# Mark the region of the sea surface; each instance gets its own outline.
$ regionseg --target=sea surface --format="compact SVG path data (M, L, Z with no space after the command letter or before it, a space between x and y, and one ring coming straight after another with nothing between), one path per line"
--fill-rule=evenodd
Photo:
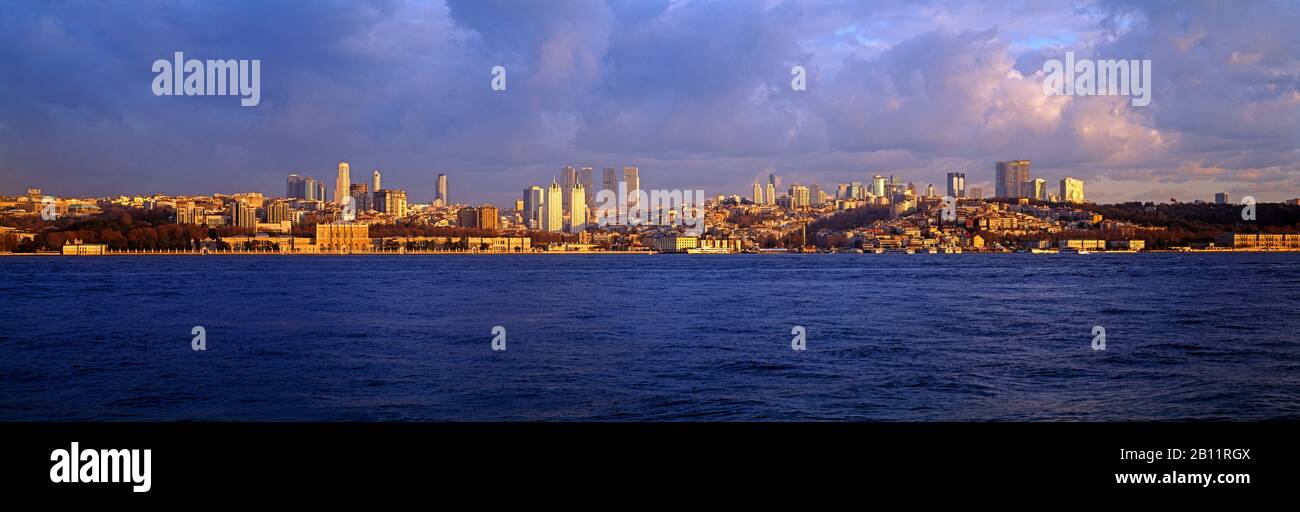
M667 255L194 256L0 257L0 420L509 420L690 421L903 420L948 421L1300 420L1300 254L1164 254ZM206 351L192 350L193 327L206 330ZM495 326L506 330L506 351L491 350ZM805 331L806 351L791 350L796 325ZM1095 326L1105 329L1105 351L1093 350Z

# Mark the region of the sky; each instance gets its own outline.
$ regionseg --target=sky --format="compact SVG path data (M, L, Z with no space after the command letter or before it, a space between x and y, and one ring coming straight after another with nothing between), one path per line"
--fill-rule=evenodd
M7 1L0 13L0 194L16 195L33 186L59 196L260 192L283 196L287 173L311 174L332 188L338 161L349 161L355 183L379 169L386 187L406 189L413 203L432 200L436 174L447 173L452 202L511 204L529 184L548 184L564 166L640 167L643 187L748 195L753 182L775 172L783 186L815 183L832 192L837 184L883 174L942 191L946 171L966 172L968 186L991 190L996 160L1031 159L1034 174L1055 186L1064 175L1085 179L1087 199L1100 202L1212 199L1215 191L1268 203L1300 196L1300 2L1032 1L783 1L779 0L447 1ZM261 104L243 108L236 97L154 96L152 63L180 51L195 59L260 59ZM1149 59L1152 63L1152 104L1137 108L1124 96L1049 96L1043 92L1043 63L1068 52L1080 59ZM806 91L791 90L792 66L807 70ZM506 68L506 91L493 91L491 68Z

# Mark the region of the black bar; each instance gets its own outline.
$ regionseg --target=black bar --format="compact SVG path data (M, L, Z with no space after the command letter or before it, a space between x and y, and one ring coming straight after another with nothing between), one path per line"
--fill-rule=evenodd
M7 492L36 495L152 500L211 495L234 497L264 493L320 495L400 495L498 493L503 489L548 491L575 485L630 492L646 492L662 488L707 490L725 480L778 492L840 493L868 487L881 496L951 491L1054 492L1125 496L1146 495L1190 498L1284 493L1296 482L1294 425L1285 423L873 423L844 424L770 423L661 423L613 424L565 423L3 423L0 428L4 458L2 480ZM150 490L136 494L131 483L54 483L50 477L52 451L69 448L75 440L81 449L151 449ZM1248 474L1250 483L1174 484L1117 484L1115 474L1174 473ZM1120 451L1184 450L1183 460L1120 460ZM1241 460L1191 459L1196 448L1216 457L1249 457Z

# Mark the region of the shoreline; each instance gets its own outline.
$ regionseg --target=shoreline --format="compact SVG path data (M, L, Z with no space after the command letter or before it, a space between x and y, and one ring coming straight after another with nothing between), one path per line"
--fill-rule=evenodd
M374 251L339 253L330 252L318 253L302 253L239 251L208 252L188 251L172 252L166 251L144 252L125 251L99 254L66 254L49 252L29 253L0 252L0 257L109 257L132 256L280 256L292 257L331 256L467 256L586 255L688 255L684 253L661 253L649 251L551 251L505 252L435 251L385 252ZM961 255L1030 254L1038 256L1064 255L1069 256L1083 256L1105 254L1133 254L1156 253L1191 254L1300 253L1300 249L1181 250L1157 249L1137 251L1091 251L1085 254L1053 252L1037 253L1018 251L965 251L958 253L937 252L932 255ZM808 255L893 256L897 255L926 256L932 254L926 251L917 251L913 253L897 252L876 253L869 251L860 253L806 252L791 251L787 252L751 252L696 254L691 256L782 255Z

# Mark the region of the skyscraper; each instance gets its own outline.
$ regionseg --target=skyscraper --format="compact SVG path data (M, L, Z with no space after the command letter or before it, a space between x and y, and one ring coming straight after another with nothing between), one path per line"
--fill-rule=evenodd
M354 202L355 207L358 212L369 210L373 208L372 201L372 197L368 190L366 183L358 183L356 184L351 184L349 190Z
M1031 181L1031 186L1030 195L1033 199L1041 201L1047 201L1047 184L1046 180L1042 178L1035 179Z
M545 190L541 187L535 185L523 190L523 220L525 225L530 229L540 229L543 204L545 200Z
M769 175L768 184L772 185L774 188L777 184L777 176L773 173Z
M306 199L306 191L305 186L306 180L298 174L289 174L286 180L286 193L285 197L290 198L295 198Z
M589 166L584 166L578 172L578 183L584 188L585 198L585 204L589 210L594 202L594 195L593 168Z
M808 207L810 204L810 193L809 188L797 183L790 187L789 192L791 203L791 208L795 209Z
M753 185L753 202L756 204L764 204L764 199L762 186L756 181Z
M375 191L382 189L381 184L381 172L377 169L373 171L372 177L372 181L371 185L370 190Z
M963 172L947 172L947 195L956 198L962 198L966 196L966 191L965 176Z
M542 206L541 229L548 232L559 232L563 230L563 192L559 184L553 180L552 184L546 189L545 196Z
M580 183L573 186L564 193L570 197L569 203L571 206L569 210L570 214L570 233L578 233L586 230L588 211L585 200L586 194L585 189Z
M449 206L447 175L445 174L438 174L434 201L442 206Z
M637 192L641 187L638 167L632 166L625 166L623 170L624 178L629 196L627 200L628 206L631 209L640 207L639 202L639 195Z
M775 187L774 183L769 182L766 186L766 191L764 199L765 200L764 204L768 205L772 205L776 204L776 198Z
M1084 196L1083 181L1067 176L1060 181L1060 200L1064 202L1073 203L1081 203L1085 201Z
M561 170L559 183L563 192L563 206L567 212L571 207L569 190L577 183L577 172L575 168L571 166L564 166Z
M872 194L878 198L887 196L885 177L876 174L873 178L873 183Z
M345 161L340 161L338 165L338 172L336 180L334 198L335 204L342 205L344 201L344 197L349 195L350 175L349 164Z
M1000 161L996 164L995 187L995 198L1015 198L1028 197L1029 191L1025 185L1030 182L1030 160L1014 160L1012 161Z
M602 190L608 190L617 194L618 187L617 186L618 181L617 174L617 170L614 168L604 168L602 174Z

